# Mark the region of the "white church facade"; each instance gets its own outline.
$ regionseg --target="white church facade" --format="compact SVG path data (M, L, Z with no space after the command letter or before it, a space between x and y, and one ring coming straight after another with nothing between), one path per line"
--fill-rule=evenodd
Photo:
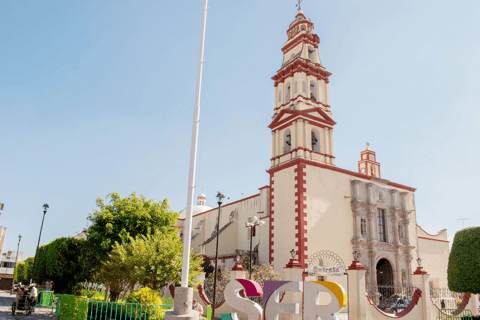
M330 262L317 253L330 252L348 266L353 259L352 252L358 251L361 264L367 268L366 283L368 291L373 292L378 285L408 286L419 257L423 260L422 266L428 271L435 286L446 287L449 246L445 229L436 235L430 235L416 225L415 188L390 181L381 177L380 165L369 145L360 154L357 171L346 170L335 166L333 131L335 124L329 102L329 73L322 64L318 53L319 37L314 32L314 25L300 9L287 31L288 39L282 49L284 61L274 77L275 97L271 124L272 142L271 166L267 171L270 177L268 185L259 188L259 193L220 207L219 258L225 265L233 265L235 256L247 255L252 239L257 264L270 263L285 278L284 268L292 257L291 252L293 248L300 265L306 269L313 264L327 268ZM198 196L198 206L194 207L192 242L192 249L211 258L215 256L215 231L218 209L213 199L209 208L206 197L203 193ZM252 233L244 225L254 215L266 223L263 227L256 227ZM346 277L331 278L327 275L324 279L338 282L346 287ZM177 225L183 235L184 215L182 211Z

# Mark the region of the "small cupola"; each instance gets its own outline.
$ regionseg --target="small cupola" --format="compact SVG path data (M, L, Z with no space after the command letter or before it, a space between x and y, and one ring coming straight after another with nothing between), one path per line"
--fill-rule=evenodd
M366 149L360 153L361 160L359 161L358 162L358 167L359 173L370 176L374 176L378 178L380 178L380 163L376 162L376 153L370 149L370 146L368 142L366 144Z
M206 204L206 195L202 192L198 195L197 200L197 205L200 205L205 206Z

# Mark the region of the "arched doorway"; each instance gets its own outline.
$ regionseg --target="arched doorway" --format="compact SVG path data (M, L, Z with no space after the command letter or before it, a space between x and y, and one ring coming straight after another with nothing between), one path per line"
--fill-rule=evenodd
M393 268L388 260L383 258L378 261L376 268L378 292L383 296L379 299L385 298L383 299L388 298L394 294L393 272Z

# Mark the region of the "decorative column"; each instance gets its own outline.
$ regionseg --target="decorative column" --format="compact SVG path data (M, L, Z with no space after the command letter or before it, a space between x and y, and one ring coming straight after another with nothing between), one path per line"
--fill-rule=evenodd
M284 267L285 277L285 281L303 281L303 270L302 266L297 259L290 259L286 266ZM289 303L299 303L300 307L300 310L303 310L303 292L285 292L284 298L283 298L282 302ZM285 314L283 319L294 320L302 320L303 315L301 311L299 314Z
M236 262L234 266L230 271L230 276L231 280L240 279L246 279L246 271L243 267L240 262Z
M358 260L354 260L346 271L348 275L347 279L348 283L348 307L349 315L348 313L349 320L366 320L367 306L367 301L365 297L365 278L366 270L361 264Z
M402 210L402 211L406 211L407 210L406 205L406 197L408 193L409 192L400 192L400 206Z
M370 183L365 183L367 197L366 195L366 202L368 203L372 203L372 189L373 183L372 183L368 182Z
M394 282L394 286L399 287L401 287L401 269L402 269L400 265L401 256L399 252L396 252L395 255L395 267Z
M411 245L410 244L410 236L409 227L410 219L406 218L404 220L404 244L407 246Z
M359 190L359 185L361 181L359 180L353 180L351 181L352 189L352 202L360 199Z
M430 307L431 305L430 293L428 279L429 276L426 271L422 270L422 267L418 266L415 272L413 273L412 278L414 286L422 291L420 300L423 302L419 305L422 309L422 319L435 319L437 315L433 313L434 309Z

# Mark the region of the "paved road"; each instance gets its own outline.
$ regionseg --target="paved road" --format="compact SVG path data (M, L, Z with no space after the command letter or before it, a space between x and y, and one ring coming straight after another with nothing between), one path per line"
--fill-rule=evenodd
M15 295L10 295L10 293L6 291L0 291L0 320L58 320L55 314L51 315L50 312L51 309L48 310L44 308L36 308L35 312L27 317L25 311L18 311L14 317L11 313L11 306L15 299Z

